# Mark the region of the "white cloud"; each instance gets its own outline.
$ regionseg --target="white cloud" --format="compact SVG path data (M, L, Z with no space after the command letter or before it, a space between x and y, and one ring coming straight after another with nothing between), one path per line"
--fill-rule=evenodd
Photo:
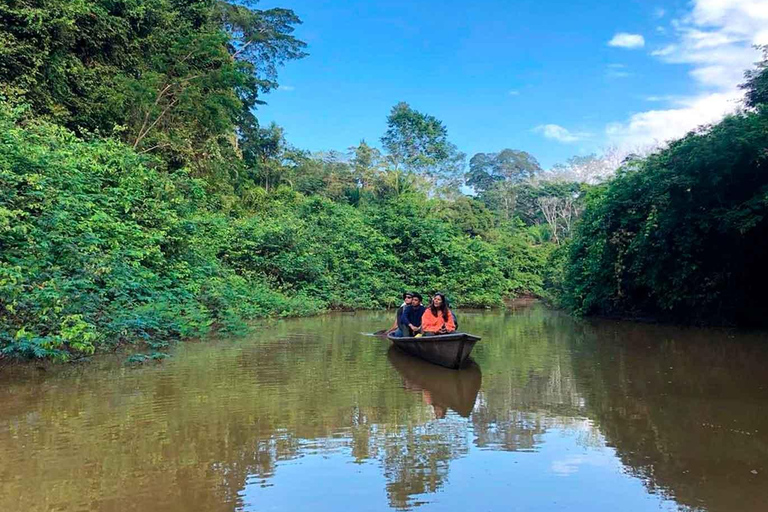
M508 95L511 96L519 96L520 94L520 92L516 90L510 90L509 92L508 90Z
M607 65L606 77L611 78L626 78L634 75L630 72L625 64L617 63L612 63Z
M584 464L586 458L575 456L565 459L552 461L551 466L551 471L557 475L563 477L567 477L578 472L580 466Z
M663 18L666 14L666 10L663 8L660 7L656 8L654 12L654 16L660 19L661 18Z
M736 85L742 81L744 71L752 66L759 56L753 45L768 41L768 3L764 0L694 0L693 10L673 25L678 41L655 51L651 54L668 63L693 65L690 74L699 86L721 92L735 89Z
M641 48L645 46L645 41L643 36L638 34L622 33L617 33L607 44L610 46L631 49Z
M607 125L605 133L609 143L631 148L663 143L682 136L701 125L718 122L725 115L736 110L743 95L737 86L743 81L743 73L759 60L759 53L752 46L768 40L768 0L693 0L691 10L684 16L671 22L671 28L675 41L650 53L665 63L686 65L690 67L689 75L700 91L686 98L671 98L663 96L648 97L648 101L670 101L672 108L652 110L631 115L626 121Z
M280 85L277 90L289 92L296 90L294 86L286 85Z
M564 143L571 143L579 141L589 137L590 134L583 132L574 133L563 127L555 124L547 124L543 125L540 125L534 128L534 132L542 134L546 138L558 141Z
M671 95L650 95L643 98L645 101L652 102L659 102L670 103L675 102L681 99L679 97Z
M662 145L669 141L683 136L690 131L700 126L716 122L726 114L733 111L737 107L740 93L711 93L691 98L675 100L675 108L660 110L652 110L634 114L627 121L608 124L606 128L606 135L609 144L628 150ZM649 101L659 100L663 101L668 98L651 97Z

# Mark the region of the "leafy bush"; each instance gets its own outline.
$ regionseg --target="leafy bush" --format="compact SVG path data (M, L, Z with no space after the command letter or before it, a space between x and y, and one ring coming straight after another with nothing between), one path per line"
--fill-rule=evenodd
M765 109L730 116L717 125L687 136L647 159L630 163L608 183L592 191L583 218L572 242L563 300L578 312L589 313L650 316L687 321L714 321L730 323L764 323L768 317L768 304L764 297L768 281L768 247L765 243L768 235L768 120Z
M322 302L298 294L294 299L269 286L268 281L255 273L240 274L220 261L218 253L230 245L228 219L209 209L203 183L182 172L169 175L153 170L144 160L123 145L112 141L84 142L63 128L44 123L16 126L15 117L20 111L4 108L0 118L0 286L0 344L3 354L66 359L125 341L142 341L159 348L173 338L203 335L215 324L227 329L241 328L244 319L271 314L310 313L322 308Z

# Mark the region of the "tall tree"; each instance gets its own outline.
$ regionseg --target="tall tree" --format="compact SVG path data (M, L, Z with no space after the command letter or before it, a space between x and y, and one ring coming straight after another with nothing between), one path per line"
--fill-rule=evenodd
M381 141L388 154L388 159L393 171L417 174L428 178L434 182L438 182L455 179L463 170L465 155L457 150L456 146L449 142L447 129L439 119L411 108L407 103L401 102L393 107L387 119L387 130Z
M278 185L282 177L283 161L288 145L284 137L284 130L273 122L266 128L257 128L248 138L243 140L241 146L244 163L251 171L253 178L267 190Z
M380 169L381 161L381 154L379 150L367 144L365 140L361 140L359 144L350 148L349 151L351 158L350 162L353 168L355 178L362 189L366 189L370 188L376 177Z
M469 166L469 170L465 177L466 184L471 187L476 191L480 193L490 190L496 183L503 180L503 176L492 173L494 154L481 153L477 153L470 159Z
M505 149L498 153L479 153L474 155L470 161L469 171L465 176L466 183L477 191L486 203L500 213L504 219L510 219L516 207L517 189L520 184L541 173L542 169L536 158L524 151Z
M601 155L593 154L582 156L574 156L570 158L564 163L554 165L549 175L550 179L573 182L578 182L594 184L601 182L614 174L617 169L621 166L624 160L629 155L615 147L609 147Z
M299 20L292 12L284 9L257 10L254 2L214 0L85 0L77 2L62 0L41 0L34 2L4 2L0 8L0 93L29 103L33 114L45 116L80 133L115 134L141 152L161 153L173 165L203 162L235 148L235 126L253 121L251 109L260 102L259 95L276 87L276 67L287 60L303 57L305 44L291 35Z
M509 149L505 149L498 153L477 153L471 158L469 171L465 176L467 184L479 192L483 192L495 187L498 183L503 181L512 184L516 184L532 178L543 171L536 158L524 151Z

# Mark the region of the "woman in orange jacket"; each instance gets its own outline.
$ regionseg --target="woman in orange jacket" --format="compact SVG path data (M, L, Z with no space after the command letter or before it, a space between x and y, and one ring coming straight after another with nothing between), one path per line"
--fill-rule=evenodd
M425 310L422 317L421 330L425 335L444 334L454 332L456 328L453 315L448 308L445 296L441 293L436 293L431 302L430 307Z

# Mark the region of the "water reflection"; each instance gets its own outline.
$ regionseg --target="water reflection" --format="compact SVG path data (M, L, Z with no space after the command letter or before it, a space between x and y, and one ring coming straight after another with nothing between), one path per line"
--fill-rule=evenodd
M765 510L768 499L768 417L761 412L768 403L768 356L764 336L611 322L580 322L537 306L512 312L462 312L463 327L484 337L473 353L478 365L458 372L436 367L390 350L382 340L358 335L388 321L384 314L345 314L275 323L264 337L184 345L163 365L131 368L106 358L82 367L4 369L0 381L0 510L7 511L156 511L297 510L311 504L315 510L459 509L614 510Z
M468 417L473 410L482 381L482 373L479 367L473 360L466 367L460 370L452 370L428 363L404 353L393 346L386 352L389 361L402 377L404 388L412 392L420 394L425 403L432 406L436 418L440 419L444 418L449 408L464 417Z
M580 349L573 352L574 366L588 396L589 412L630 472L645 483L649 490L673 496L680 505L699 510L722 511L747 511L768 510L768 417L764 412L768 399L768 379L765 370L768 359L765 334L737 335L724 331L636 325L618 322L601 322L585 326L580 337Z

